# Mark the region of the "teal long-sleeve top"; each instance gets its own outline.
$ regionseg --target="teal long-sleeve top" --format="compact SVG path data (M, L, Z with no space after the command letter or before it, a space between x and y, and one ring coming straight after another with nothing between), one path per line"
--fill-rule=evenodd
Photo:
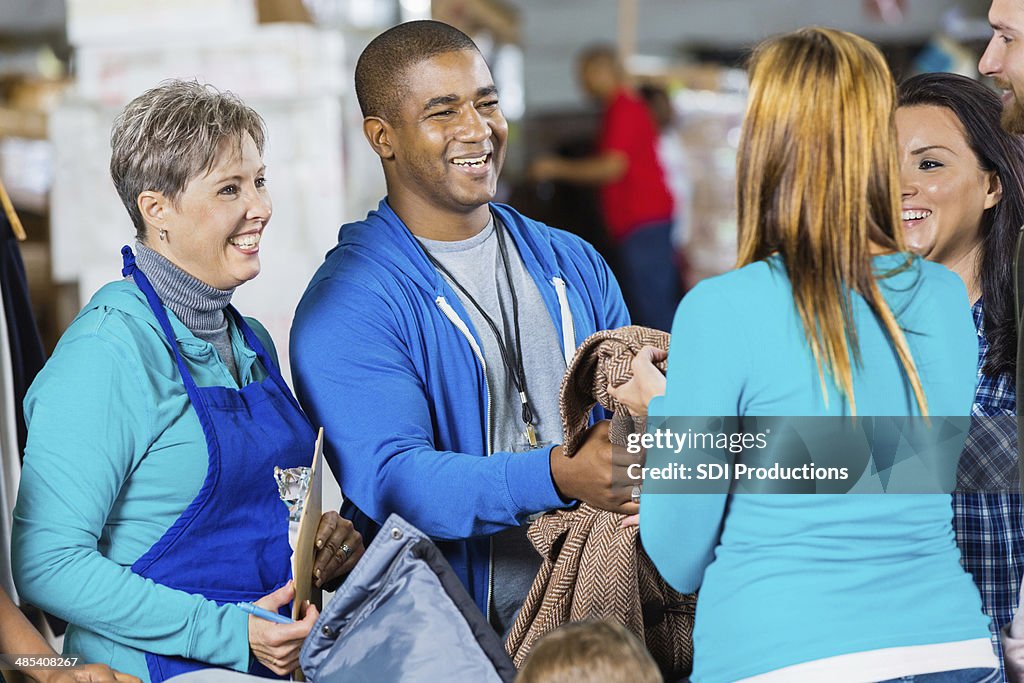
M962 641L988 637L977 588L961 568L951 526L950 495L776 495L644 494L641 501L641 536L646 551L669 583L684 593L700 589L696 613L694 682L732 681L804 662L875 649ZM698 284L682 301L673 324L665 396L654 399L648 409L654 423L656 416L789 416L848 415L851 410L830 378L823 385L796 309L785 267L777 256ZM976 380L976 336L964 287L959 278L943 267L913 257L910 268L877 280L906 337L922 380L931 416L970 415ZM862 363L854 368L854 395L858 415L918 415L916 403L888 335L862 298L853 294L853 312ZM907 261L904 253L874 257L875 274L889 273Z
M69 622L63 650L149 680L144 652L178 655L241 671L249 667L248 618L242 610L157 584L130 571L133 563L155 544L197 495L207 474L208 450L199 420L189 401L170 348L142 294L132 281L110 282L97 293L70 326L28 392L24 407L29 429L23 473L15 511L12 557L16 583L22 598ZM238 386L212 344L197 338L167 309L181 352L198 386ZM231 343L242 385L265 378L265 373L232 321L230 328ZM274 348L264 328L248 320L272 356Z

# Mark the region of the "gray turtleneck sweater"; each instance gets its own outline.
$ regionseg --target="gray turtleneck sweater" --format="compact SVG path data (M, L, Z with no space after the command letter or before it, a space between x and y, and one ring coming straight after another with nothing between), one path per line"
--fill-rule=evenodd
M136 241L135 248L137 266L147 277L161 300L195 336L212 344L238 384L239 377L232 349L225 309L230 302L234 289L222 290L213 287L192 276L155 251Z

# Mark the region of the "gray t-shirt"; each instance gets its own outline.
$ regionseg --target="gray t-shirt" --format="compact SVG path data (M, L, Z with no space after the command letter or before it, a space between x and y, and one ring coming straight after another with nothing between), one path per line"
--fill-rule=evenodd
M520 334L527 395L534 412L537 437L540 444L560 443L563 439L559 407L559 388L566 369L560 338L535 282L527 271L512 237L505 232L511 278L518 301ZM512 301L492 217L485 229L469 239L451 242L419 238L420 243L471 295L503 333L503 341L513 357L515 353L515 330ZM522 404L504 363L493 332L479 311L445 275L459 297L481 342L491 403L492 450L521 452L530 449L522 417ZM541 563L541 559L527 539L524 526L507 530L492 537L493 588L491 618L492 624L502 634L510 628Z

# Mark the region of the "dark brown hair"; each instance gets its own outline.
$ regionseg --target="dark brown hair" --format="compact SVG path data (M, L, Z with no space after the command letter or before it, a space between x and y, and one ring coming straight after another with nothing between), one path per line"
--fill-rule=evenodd
M1024 143L1017 137L1006 132L1001 125L1002 104L995 92L970 78L948 73L931 73L913 77L901 84L898 91L898 106L935 106L947 108L956 116L965 130L968 144L974 153L982 170L996 173L1000 180L1003 195L997 204L983 212L980 227L981 243L979 270L984 316L984 332L990 347L982 372L990 376L1016 372L1017 335L1015 322L1014 285L1012 264L1018 233L1024 222Z

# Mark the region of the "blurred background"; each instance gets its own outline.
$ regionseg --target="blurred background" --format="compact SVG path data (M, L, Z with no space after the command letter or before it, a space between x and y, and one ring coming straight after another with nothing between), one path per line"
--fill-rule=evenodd
M881 45L898 79L920 71L953 71L977 77L977 60L990 34L985 0L257 0L0 0L0 175L28 236L21 246L36 318L47 352L90 294L120 273L119 247L133 240L133 229L108 176L110 123L129 99L169 77L194 78L237 93L265 117L270 132L266 159L276 213L262 245L263 273L235 296L239 308L266 324L285 359L291 315L309 278L334 242L339 224L364 216L384 194L383 173L363 137L352 85L354 62L369 39L399 21L432 17L458 26L474 38L492 67L511 130L509 152L499 196L534 218L577 232L596 244L615 265L615 250L606 239L594 188L531 181L526 172L532 159L552 153L583 157L593 152L601 108L587 100L577 81L576 54L590 44L615 45L636 85L644 85L659 129L661 162L675 201L674 243L682 288L732 266L735 256L734 164L747 83L741 65L750 46L768 35L815 23L859 33Z

